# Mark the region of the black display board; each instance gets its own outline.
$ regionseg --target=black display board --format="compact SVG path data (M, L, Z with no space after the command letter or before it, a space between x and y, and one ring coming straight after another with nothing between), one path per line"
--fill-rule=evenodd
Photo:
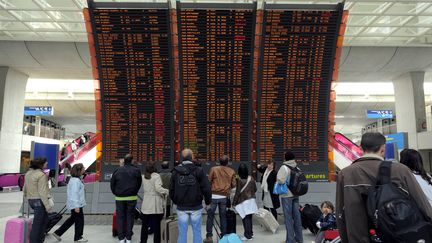
M328 129L329 97L335 51L343 7L342 3L338 5L317 6L315 10L313 5L301 6L268 5L265 10L262 49L261 79L259 83L258 106L258 161L262 162L274 160L279 163L284 160L283 156L286 149L293 151L302 169L306 171L310 179L319 180L327 180L328 174Z
M97 57L97 65L101 87L103 148L103 168L118 164L119 160L129 153L133 155L136 161L144 163L152 161L172 161L173 129L173 112L170 49L170 28L168 4L131 4L89 3L89 13L91 18ZM103 179L107 179L105 173Z
M233 162L246 162L250 161L248 145L250 121L250 103L252 59L255 23L254 4L177 4L178 14L181 92L182 96L182 118L181 125L182 147L192 149L195 153L196 160L202 162L215 162L223 155L228 155Z

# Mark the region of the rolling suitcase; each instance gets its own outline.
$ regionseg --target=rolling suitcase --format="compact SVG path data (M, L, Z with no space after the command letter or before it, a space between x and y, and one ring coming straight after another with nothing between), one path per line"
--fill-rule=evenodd
M279 224L270 211L266 210L267 209L260 208L256 214L255 212L255 216L260 224L264 226L266 229L270 231L274 234L277 230L279 226Z
M112 235L113 237L117 237L118 236L117 227L116 220L117 222L117 216L116 212L113 213L112 222Z
M4 237L4 242L17 243L29 243L29 239L30 233L32 227L32 223L33 219L29 217L29 207L28 205L27 216L24 215L24 209L21 216L17 218L13 218L8 220L6 223L6 227ZM23 202L24 206L25 202ZM27 200L22 200L25 201Z
M47 227L45 231L46 234L48 234L51 229L63 218L63 214L65 213L67 209L66 208L66 204L58 213L54 212L55 213L49 213L48 216L48 223Z
M236 213L231 209L227 209L226 212L226 219L227 217L226 224L226 234L236 233Z
M176 218L174 216L166 217L166 210L164 205L164 216L161 222L161 228L160 226L161 232L161 243L177 243L178 235L178 222ZM167 198L165 198L166 202ZM166 205L166 203L163 204Z

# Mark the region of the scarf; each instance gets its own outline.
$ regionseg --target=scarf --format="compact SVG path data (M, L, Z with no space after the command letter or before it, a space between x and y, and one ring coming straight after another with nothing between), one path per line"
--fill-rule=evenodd
M264 192L268 192L268 187L267 180L269 175L272 170L265 169L267 170L264 173L262 181L261 188L262 188Z

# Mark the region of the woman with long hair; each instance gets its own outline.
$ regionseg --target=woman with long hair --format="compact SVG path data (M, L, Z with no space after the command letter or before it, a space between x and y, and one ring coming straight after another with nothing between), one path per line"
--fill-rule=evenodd
M265 166L260 170L259 171L263 174L262 179L261 187L262 189L262 197L263 205L264 209L265 209L271 212L273 216L277 219L277 210L280 206L280 202L279 195L273 193L273 189L275 184L277 180L277 172L275 169L275 162L272 160Z
M404 149L400 154L400 162L408 167L413 173L416 179L423 191L427 197L432 207L432 180L431 176L427 173L423 167L423 161L420 153L417 151L413 149Z
M141 243L146 243L148 238L148 230L150 222L152 223L154 234L153 243L160 243L161 241L160 226L164 211L164 207L166 204L166 197L169 191L162 187L162 181L160 175L156 171L156 167L155 163L148 163L146 166L143 181L143 187L144 191L143 200L141 208L141 212L143 213L142 221L141 236Z
M249 174L246 164L240 163L238 170L238 174L239 178L237 179L236 188L236 192L232 203L236 210L239 214L242 219L244 230L244 236L241 237L242 241L252 240L253 236L252 215L258 211L255 196L257 189L255 181Z
M74 165L70 171L71 177L67 186L67 203L66 205L69 210L71 210L71 215L52 235L59 241L61 241L61 237L71 226L75 224L74 242L87 242L88 240L83 237L84 225L84 219L83 208L86 204L85 197L85 187L82 179L85 169L82 163L79 163Z
M43 169L47 166L47 158L37 158L30 161L30 167L28 171L25 176L24 191L24 196L28 201L29 205L34 211L33 225L30 234L30 243L43 243L45 239L45 230L47 226L48 222L48 213L52 211L52 206L49 199L51 198L50 191L48 187L48 176L44 173Z

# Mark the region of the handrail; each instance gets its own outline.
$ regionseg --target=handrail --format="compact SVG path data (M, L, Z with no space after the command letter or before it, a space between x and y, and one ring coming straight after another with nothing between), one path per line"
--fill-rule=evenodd
M337 132L333 138L332 138L331 142L333 147L340 153L350 160L353 161L361 157L362 156L362 152L360 148L354 143L342 134L338 133Z
M59 162L60 165L62 169L64 168L66 163L72 164L75 161L79 159L84 156L84 155L98 144L101 140L101 134L99 133L91 137L89 141L72 153L67 156L66 158Z

